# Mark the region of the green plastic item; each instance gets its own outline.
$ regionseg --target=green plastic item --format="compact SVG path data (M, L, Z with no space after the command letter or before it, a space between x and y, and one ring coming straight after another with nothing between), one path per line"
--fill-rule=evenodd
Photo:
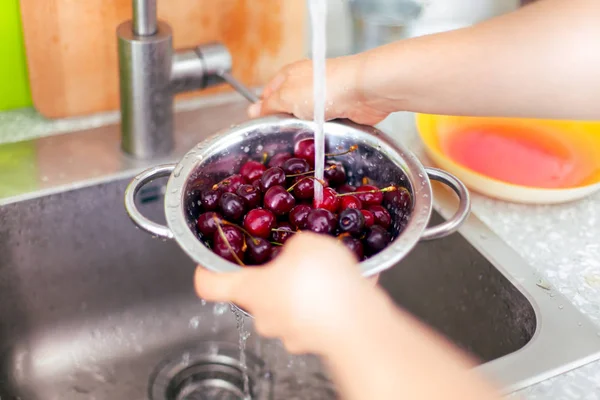
M32 104L27 71L26 59L23 42L23 38L19 5L19 0L0 0L0 111L31 106Z

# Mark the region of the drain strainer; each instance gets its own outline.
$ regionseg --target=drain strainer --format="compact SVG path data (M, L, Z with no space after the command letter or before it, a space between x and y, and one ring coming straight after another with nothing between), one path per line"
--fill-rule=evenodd
M155 372L150 382L149 394L150 400L246 400L244 378L239 349L236 345L228 343L208 342L169 357ZM267 398L265 393L259 393L271 390L264 382L269 376L264 370L264 363L257 357L246 350L247 390L252 399Z

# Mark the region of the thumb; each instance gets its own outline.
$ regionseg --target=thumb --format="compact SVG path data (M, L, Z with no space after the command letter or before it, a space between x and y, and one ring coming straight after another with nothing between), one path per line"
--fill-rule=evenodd
M242 285L249 271L244 270L231 273L216 273L208 270L198 265L195 272L194 281L195 290L199 297L208 301L215 302L235 302L239 301L240 294L243 289Z

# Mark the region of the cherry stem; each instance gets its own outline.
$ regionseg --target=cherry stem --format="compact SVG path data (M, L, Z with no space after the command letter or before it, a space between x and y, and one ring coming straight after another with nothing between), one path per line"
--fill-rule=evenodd
M335 196L339 197L342 197L352 195L370 194L373 193L381 193L390 192L398 190L397 186L392 185L381 189L373 190L358 192L351 192L342 194L338 194Z
M273 245L278 246L283 246L283 244L281 243L275 242L273 241L269 242Z
M215 216L213 216L213 220L214 219L216 224L217 230L220 236L225 243L228 248L228 249L234 258L238 263L241 267L246 265L244 264L233 250L221 226L221 223L219 219Z
M262 164L265 164L266 163L268 158L268 154L267 152L263 152L262 157Z
M221 184L222 184L226 185L230 183L229 177L217 183L212 186L212 190L217 190Z
M333 157L345 155L353 152L357 150L358 149L358 145L352 145L349 149L340 153L328 153L324 155L327 157Z
M302 173L290 175L286 175L286 178L302 176L313 174L316 172L314 170L310 170L312 171L309 171ZM333 164L324 169L324 171L327 171L332 170L337 168L337 165Z
M274 228L271 230L274 232L292 233L297 233L296 231L292 231L284 229Z
M233 226L239 229L253 241L255 245L258 245L258 239L257 239L252 235L244 228L243 227L233 223L225 220L221 220L224 225L228 225Z
M370 182L368 177L363 177L362 180L362 184L365 185L369 184L369 182Z
M310 179L318 181L321 185L325 186L325 182L322 180L318 179L314 177L305 177L295 182L289 189L288 187L287 192L291 192L298 184L308 179Z

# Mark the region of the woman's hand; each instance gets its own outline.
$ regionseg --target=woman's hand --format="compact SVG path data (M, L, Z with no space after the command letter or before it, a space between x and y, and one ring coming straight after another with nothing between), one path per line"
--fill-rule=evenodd
M374 101L367 96L361 86L360 66L363 61L360 55L344 57L327 60L326 95L326 120L338 118L347 118L359 124L374 125L384 119L390 113L374 106ZM313 118L313 67L310 59L290 64L284 68L265 86L261 102L249 106L248 113L251 118L277 113L287 113L306 120Z
M331 237L309 233L299 233L289 240L276 260L267 265L259 267L248 267L233 273L212 273L201 267L196 270L195 286L199 296L209 301L233 302L246 310L255 317L255 327L262 336L281 338L289 352L322 354L328 346L342 334L358 302L373 291L373 280L364 279L360 274L354 257L344 246Z

